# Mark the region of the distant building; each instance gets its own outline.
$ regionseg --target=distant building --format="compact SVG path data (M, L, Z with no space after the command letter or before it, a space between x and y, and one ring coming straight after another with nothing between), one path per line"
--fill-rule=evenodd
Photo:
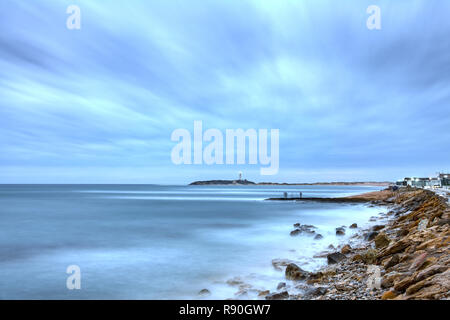
M445 174L441 173L436 177L423 178L415 177L406 177L402 180L398 180L395 185L403 186L407 186L419 188L435 188L446 187L450 186L450 174Z
M440 173L438 178L439 178L441 182L441 186L450 186L450 174L448 173Z

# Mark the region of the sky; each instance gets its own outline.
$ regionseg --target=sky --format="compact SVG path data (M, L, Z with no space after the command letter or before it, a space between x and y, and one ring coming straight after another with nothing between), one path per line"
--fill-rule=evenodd
M48 1L2 0L0 6L0 183L144 183L183 184L197 179L236 179L240 170L248 180L284 182L345 181L394 181L405 176L434 176L436 172L450 170L450 2L446 0L356 0L352 1L288 0L259 1L253 0L131 1L95 0ZM182 127L192 132L195 120L202 121L203 129L279 129L279 169L277 174L265 177L260 174L261 165L199 165L173 164L170 154L176 143L170 139L173 131ZM366 25L368 5L378 5L381 10L381 30L369 30ZM66 28L67 6L77 4L81 13L81 29L73 30Z

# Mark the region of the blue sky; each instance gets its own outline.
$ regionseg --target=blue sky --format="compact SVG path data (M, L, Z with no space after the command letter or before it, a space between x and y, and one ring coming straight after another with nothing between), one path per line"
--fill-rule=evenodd
M440 170L450 170L450 36L450 2L445 0L403 1L358 0L352 1L204 1L91 1L33 1L5 0L0 6L0 183L186 183L197 179L235 178L242 169L246 178L258 181L280 181L394 180L407 175L429 176ZM204 128L233 129L280 129L280 170L276 176L259 176L259 165L173 165L170 155L175 143L170 140L171 132L179 127L193 130L193 120L202 120ZM81 8L81 30L66 29L66 7L75 3ZM368 30L366 7L373 4L381 7L382 30Z

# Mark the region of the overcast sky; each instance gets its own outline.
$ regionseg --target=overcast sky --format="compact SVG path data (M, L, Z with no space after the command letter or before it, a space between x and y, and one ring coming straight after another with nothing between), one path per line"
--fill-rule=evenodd
M450 0L399 1L362 0L346 1L228 1L171 1L116 1L110 0L34 1L4 0L0 4L0 183L186 183L197 179L235 178L242 169L245 178L257 181L280 181L395 180L407 175L428 176L450 168ZM260 176L260 165L173 165L170 155L175 143L170 138L173 130L184 127L192 132L194 120L202 120L204 129L280 129L280 169L276 176ZM81 30L66 29L66 7L75 3L81 8ZM381 8L381 30L368 30L366 8L373 3Z

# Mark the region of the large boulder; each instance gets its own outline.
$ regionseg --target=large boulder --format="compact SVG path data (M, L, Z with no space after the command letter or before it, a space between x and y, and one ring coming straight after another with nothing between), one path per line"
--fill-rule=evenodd
M336 235L341 235L339 236L345 235L345 229L343 227L340 227L336 228Z

